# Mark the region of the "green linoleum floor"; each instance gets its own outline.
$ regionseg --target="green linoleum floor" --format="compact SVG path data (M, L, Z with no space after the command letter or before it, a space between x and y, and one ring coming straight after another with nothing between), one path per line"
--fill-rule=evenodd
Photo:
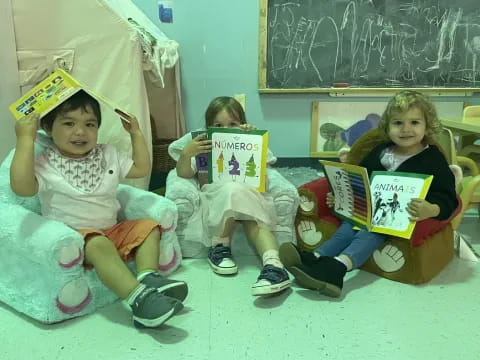
M473 360L479 359L480 347L480 264L456 259L429 284L418 286L395 283L362 271L353 271L347 275L342 298L333 299L294 286L283 294L268 298L256 298L250 295L250 287L259 273L259 260L253 256L237 257L240 273L233 277L221 277L212 273L204 259L187 260L173 277L186 280L190 287L190 293L185 303L186 309L159 329L139 331L132 326L130 315L120 303L105 307L95 314L53 325L41 325L15 312L4 305L0 305L0 340L0 360L18 359L202 359L282 359L397 360L416 359L423 360L452 359ZM460 230L470 237L477 250L480 244L480 222L474 218L468 218Z

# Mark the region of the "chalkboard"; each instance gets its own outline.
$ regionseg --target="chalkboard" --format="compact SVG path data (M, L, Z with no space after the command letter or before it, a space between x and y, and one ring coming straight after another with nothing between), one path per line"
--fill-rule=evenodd
M275 89L288 91L298 89L330 89L334 86L346 86L350 88L448 88L475 89L480 87L480 0L260 0L260 15L259 90Z

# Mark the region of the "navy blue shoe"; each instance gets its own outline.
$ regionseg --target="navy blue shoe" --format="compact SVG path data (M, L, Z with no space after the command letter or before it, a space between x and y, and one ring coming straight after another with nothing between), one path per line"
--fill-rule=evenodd
M280 268L267 263L263 268L258 278L256 283L252 287L252 294L256 296L267 295L276 293L285 290L291 286L291 282L287 272L284 268Z
M208 252L208 261L213 271L218 274L225 275L230 275L238 273L238 268L234 261L232 256L230 247L225 246L221 244L217 244L215 247L211 247Z

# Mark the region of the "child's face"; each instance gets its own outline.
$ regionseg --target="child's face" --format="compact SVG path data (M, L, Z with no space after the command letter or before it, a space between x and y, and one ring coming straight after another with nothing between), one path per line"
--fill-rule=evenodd
M426 121L423 112L417 107L412 107L404 113L403 112L390 120L388 134L391 140L397 145L399 153L406 155L414 154L421 150L424 146L422 142L424 138L426 129Z
M55 119L50 134L54 143L57 147L62 155L72 158L80 158L86 155L94 148L97 143L98 127L98 121L91 107L87 105L86 110L80 108L58 115Z
M241 125L240 121L230 115L226 110L222 110L217 114L212 123L213 127L232 128L237 128Z

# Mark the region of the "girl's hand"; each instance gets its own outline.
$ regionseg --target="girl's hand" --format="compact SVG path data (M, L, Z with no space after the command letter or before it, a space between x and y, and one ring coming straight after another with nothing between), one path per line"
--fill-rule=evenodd
M413 198L409 203L406 210L411 216L408 218L412 221L420 221L429 218L438 216L440 212L439 206L431 203L423 199Z
M240 129L244 131L254 130L258 129L253 125L249 124L241 124L239 127Z
M122 111L118 109L115 109L115 112L120 116L122 123L123 127L126 131L132 135L141 133L141 131L139 127L138 121L135 116L127 114Z
M17 138L28 138L34 141L36 137L40 116L36 113L32 113L22 118L17 121L15 127L15 131Z
M211 140L204 140L207 135L208 134L204 133L199 135L194 138L186 145L182 151L182 155L183 155L190 158L197 155L201 153L207 153L211 151L212 147Z
M334 195L330 192L329 191L326 195L326 203L329 208L331 208L333 207L335 203L335 199Z

